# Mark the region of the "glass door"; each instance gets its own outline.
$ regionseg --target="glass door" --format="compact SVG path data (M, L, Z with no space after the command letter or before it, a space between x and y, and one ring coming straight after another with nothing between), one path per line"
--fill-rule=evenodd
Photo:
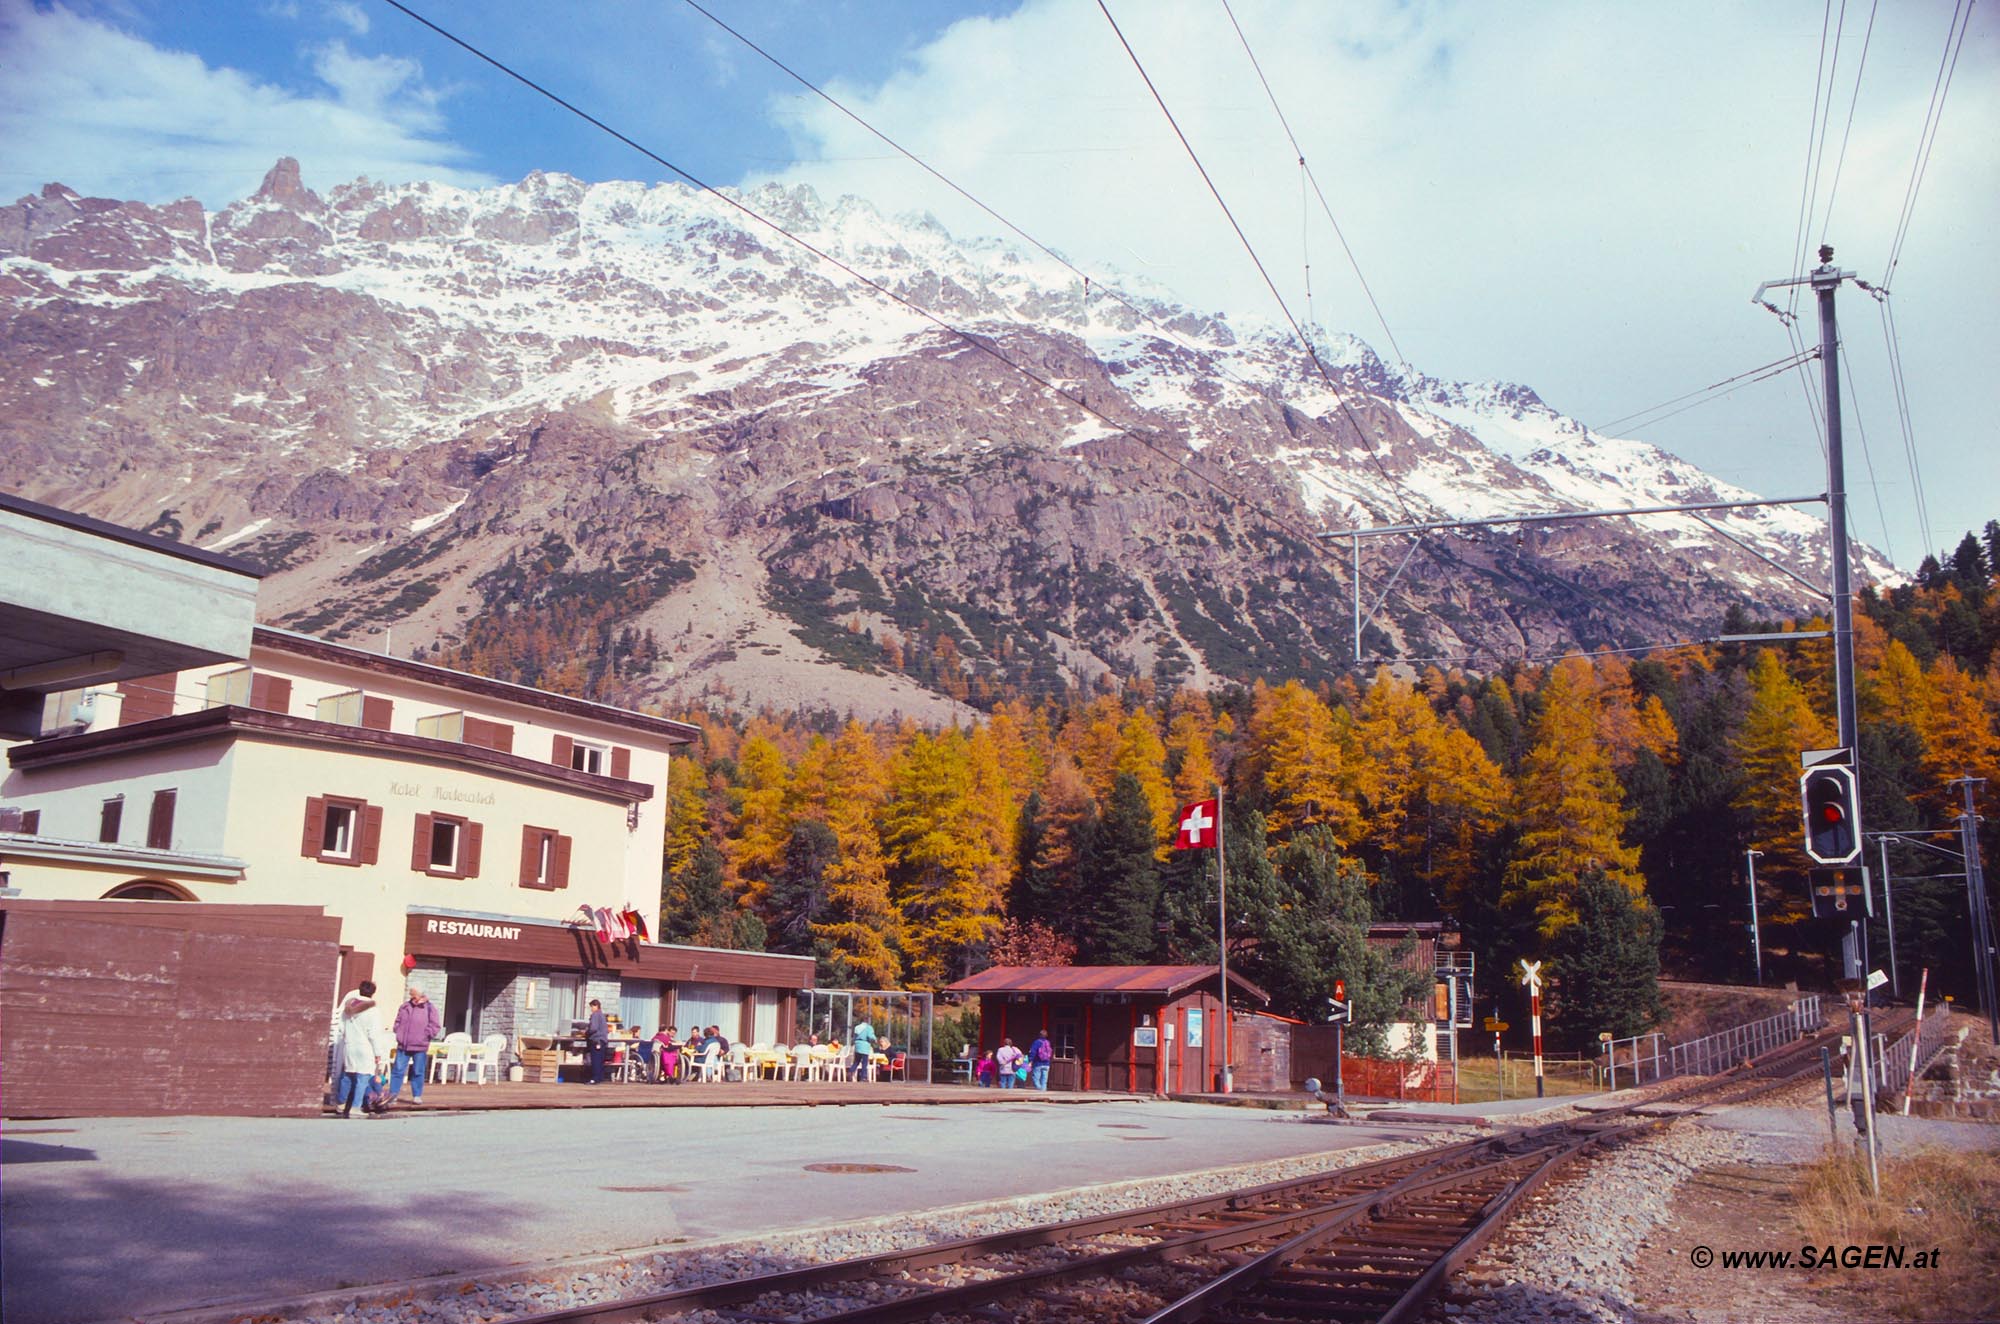
M445 1033L463 1032L475 1039L479 1039L479 981L475 972L470 970L448 969L442 1021Z

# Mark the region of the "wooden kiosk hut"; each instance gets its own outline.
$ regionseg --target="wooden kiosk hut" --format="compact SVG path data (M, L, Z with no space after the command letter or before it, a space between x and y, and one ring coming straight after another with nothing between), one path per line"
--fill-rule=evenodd
M1057 1055L1050 1074L1051 1089L1133 1093L1201 1093L1219 1090L1223 1034L1219 968L1215 965L1149 965L1145 966L994 967L947 987L946 992L980 997L979 1052L994 1050L1008 1037L1025 1050L1039 1029L1048 1031ZM1232 972L1228 981L1237 998L1268 1005L1268 993Z

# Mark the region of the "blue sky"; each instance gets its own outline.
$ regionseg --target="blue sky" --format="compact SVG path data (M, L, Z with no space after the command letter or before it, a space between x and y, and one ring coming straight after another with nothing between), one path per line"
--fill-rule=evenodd
M1881 278L1954 8L1948 0L1849 3L1838 40L1821 32L1839 4L1604 5L1580 0L1231 0L1402 350L1417 368L1448 379L1521 381L1585 422L1603 423L1778 358L1791 348L1777 321L1748 303L1753 287L1792 268L1815 96L1833 109L1811 227L1870 281ZM0 0L0 191L15 197L56 179L86 192L159 201L190 194L215 207L248 193L278 155L294 155L319 189L354 177L509 182L538 167L589 179L662 179L661 169L458 51L379 0L74 0L66 5ZM713 0L712 10L1088 270L1139 273L1197 306L1274 319L1278 311L1092 0L1029 0L1000 4ZM2000 513L1991 346L1999 339L2000 38L1991 4L1975 11L1893 287L1929 525L1921 527L1875 305L1844 293L1853 527L1906 566ZM987 223L679 0L620 3L420 0L412 5L713 183L735 185L775 178L868 197L887 212L932 211L960 233ZM1299 315L1311 258L1314 316L1389 353L1389 342L1317 208L1304 209L1297 163L1219 0L1112 0L1110 7ZM1819 489L1819 456L1801 384L1781 377L1636 432L1735 482L1772 496Z

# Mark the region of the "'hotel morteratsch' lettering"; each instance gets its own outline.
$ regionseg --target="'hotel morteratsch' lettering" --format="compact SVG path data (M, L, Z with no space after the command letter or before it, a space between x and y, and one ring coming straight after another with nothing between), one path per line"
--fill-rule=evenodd
M432 799L443 801L482 805L492 805L496 803L496 794L491 791L474 791L434 786Z
M490 938L512 941L518 940L522 932L522 927L489 923L432 918L426 921L426 932L434 934Z

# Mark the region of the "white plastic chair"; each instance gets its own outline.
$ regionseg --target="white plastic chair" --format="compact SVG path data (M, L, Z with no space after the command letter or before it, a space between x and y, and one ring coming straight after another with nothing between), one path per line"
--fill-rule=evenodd
M468 1032L458 1031L446 1035L432 1050L433 1080L439 1082L448 1082L450 1067L458 1067L461 1083L465 1083L473 1049L471 1038Z
M461 1081L464 1081L468 1069L473 1073L474 1083L485 1084L489 1072L497 1084L500 1056L506 1046L506 1039L502 1034L489 1034L480 1044L468 1046L467 1059L461 1072Z
M720 1082L723 1078L723 1065L720 1047L712 1044L700 1055L698 1067L698 1079L702 1082Z
M724 1079L732 1078L742 1082L748 1080L749 1058L748 1050L740 1043L731 1047L727 1056L724 1071Z
M847 1080L854 1056L851 1046L844 1046L827 1064L825 1069L828 1079L842 1081Z
M790 1048L791 1066L791 1079L798 1080L816 1081L820 1079L820 1063L810 1045L801 1043Z

